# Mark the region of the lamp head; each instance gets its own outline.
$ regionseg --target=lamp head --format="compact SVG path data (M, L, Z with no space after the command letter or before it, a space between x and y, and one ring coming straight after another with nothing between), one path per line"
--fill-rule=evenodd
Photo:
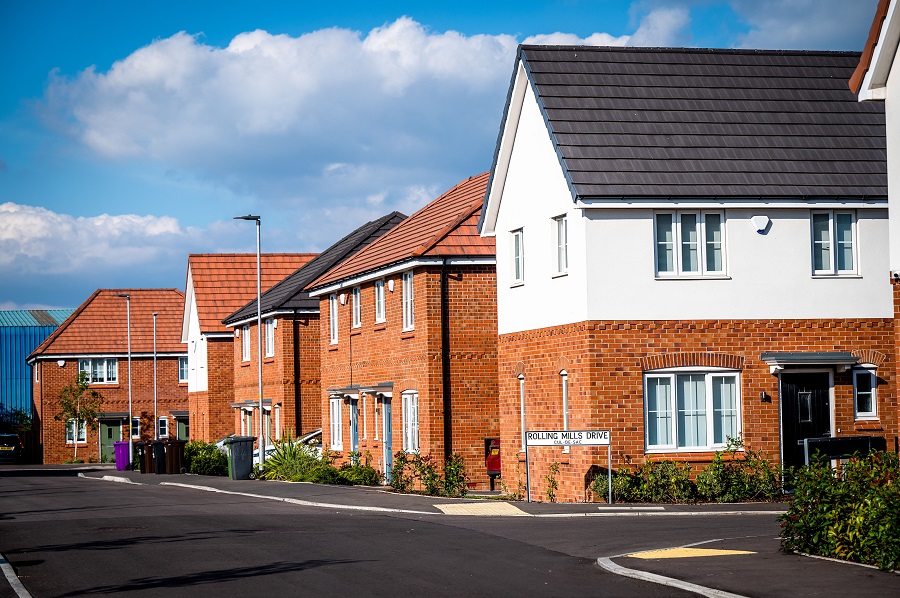
M252 215L249 214L244 216L239 216L232 218L235 219L246 220L259 222L261 218L259 215Z

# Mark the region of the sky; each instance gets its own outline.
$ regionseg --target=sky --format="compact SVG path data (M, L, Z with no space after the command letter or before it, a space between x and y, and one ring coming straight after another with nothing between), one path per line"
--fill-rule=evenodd
M359 226L395 209L409 215L460 181L490 169L517 48L519 43L825 50L862 50L878 0L607 0L404 2L210 1L0 0L0 263L0 309L77 308L96 288L184 288L187 258L190 253L256 252L254 223L232 219L243 214L261 215L262 252L319 252Z

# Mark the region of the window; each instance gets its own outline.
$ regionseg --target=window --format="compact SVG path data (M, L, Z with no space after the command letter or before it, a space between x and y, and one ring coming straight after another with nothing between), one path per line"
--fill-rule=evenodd
M568 375L566 370L562 370L560 373L561 381L562 403L563 430L569 430L569 396ZM563 453L567 453L571 450L568 445L563 447Z
M385 282L383 278L374 282L375 302L375 322L378 323L385 322L386 318L385 311Z
M265 321L265 353L266 357L271 357L275 355L275 340L274 338L276 326L276 321L273 317Z
M567 217L565 215L553 218L553 242L555 254L554 258L555 268L555 274L565 274L568 268L567 245Z
M331 449L343 449L342 438L342 415L341 411L343 399L340 397L334 397L330 399L330 423Z
M403 436L403 450L407 452L418 452L419 448L419 426L418 403L418 393L415 391L407 391L402 394L402 414Z
M178 379L179 383L184 383L188 382L189 373L188 358L186 357L178 357Z
M249 325L245 325L241 327L242 349L242 361L246 362L250 361L251 344L250 333L250 329Z
M854 214L850 212L813 212L811 216L812 236L812 248L813 274L820 275L852 274L856 272L855 247L855 221Z
M140 439L140 419L137 417L133 417L131 420L131 435L132 439Z
M403 272L402 279L402 295L403 317L403 330L410 330L414 328L414 298L413 275L412 271Z
M86 442L86 422L83 420L79 420L76 427L76 422L73 418L66 422L66 443L69 444L82 443Z
M511 232L511 263L512 285L524 284L524 252L523 229L519 229Z
M331 294L329 297L329 314L330 344L338 344L338 299L336 294Z
M521 444L520 451L524 453L526 449L525 438L526 427L525 412L525 378L523 374L518 375L519 384L520 406L520 420Z
M39 366L37 362L33 367L34 373L34 380L35 384L40 382L39 371Z
M361 326L361 291L359 287L354 287L352 290L351 303L352 301L352 327L356 328Z
M168 438L168 422L167 417L159 417L158 422L158 431L157 429L158 438Z
M255 430L253 422L253 413L252 409L241 410L241 435L258 435L258 430Z
M114 358L93 358L89 359L78 359L79 371L86 373L89 382L95 384L105 384L117 383L117 360Z
M645 434L647 448L651 450L668 449L691 449L712 450L725 445L729 437L734 438L740 436L740 403L738 377L736 373L687 371L674 373L646 374L645 379Z
M877 378L874 371L866 369L858 369L853 371L855 413L857 419L873 419L877 417L876 396Z
M719 212L684 212L659 213L655 214L655 256L657 276L687 276L724 275L725 270L724 247L724 215Z

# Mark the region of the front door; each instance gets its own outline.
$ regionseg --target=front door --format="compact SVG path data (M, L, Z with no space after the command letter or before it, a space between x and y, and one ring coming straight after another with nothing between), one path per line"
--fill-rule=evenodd
M177 439L182 440L189 440L189 420L186 418L176 418L177 432Z
M804 456L803 439L808 438L831 437L830 375L826 372L810 373L780 374L782 448L783 466L803 466L805 461Z
M100 458L101 462L115 462L115 457L114 449L115 447L115 442L122 440L122 422L117 420L101 420L99 425L100 439Z
M384 466L385 482L390 483L393 459L392 444L392 424L391 403L389 397L384 397L382 401L383 433Z

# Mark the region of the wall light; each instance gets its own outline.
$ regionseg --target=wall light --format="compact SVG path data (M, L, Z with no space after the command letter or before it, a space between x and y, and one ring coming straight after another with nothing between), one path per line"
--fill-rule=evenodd
M394 281L393 279L389 279L387 284L389 292L394 292Z

